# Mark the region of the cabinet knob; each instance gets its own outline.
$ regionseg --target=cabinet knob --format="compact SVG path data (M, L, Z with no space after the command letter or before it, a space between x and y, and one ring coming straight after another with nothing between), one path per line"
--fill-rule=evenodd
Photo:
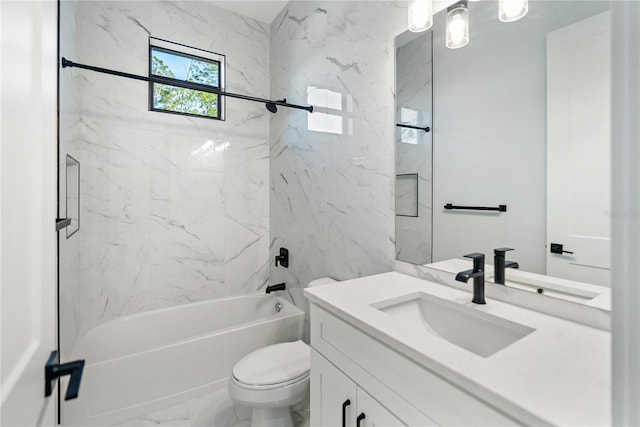
M347 408L351 403L350 399L348 399L344 401L342 405L342 427L346 427L346 410Z
M360 427L362 420L364 420L366 417L364 413L361 413L357 418L356 420L357 422L356 426L359 427Z

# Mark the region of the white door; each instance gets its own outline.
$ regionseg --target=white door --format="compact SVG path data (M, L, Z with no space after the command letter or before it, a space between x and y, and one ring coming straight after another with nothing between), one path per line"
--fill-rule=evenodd
M57 390L47 399L44 395L44 366L51 351L56 349L56 168L57 5L55 1L13 1L1 0L0 5L0 327L0 396L0 426L51 426L56 423L57 401Z
M605 12L550 33L547 37L547 145L547 275L610 286L610 207L611 95L610 12ZM551 253L553 243L563 245L563 253Z

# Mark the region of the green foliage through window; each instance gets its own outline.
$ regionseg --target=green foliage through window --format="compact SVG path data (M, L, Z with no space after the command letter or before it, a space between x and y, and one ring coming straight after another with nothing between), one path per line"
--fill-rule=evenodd
M221 62L206 59L152 46L150 51L151 75L166 77L172 79L177 83L181 81L192 82L210 86L220 88ZM217 94L173 86L168 84L153 83L151 87L152 93L152 110L162 110L191 115L203 116L220 119L220 98Z

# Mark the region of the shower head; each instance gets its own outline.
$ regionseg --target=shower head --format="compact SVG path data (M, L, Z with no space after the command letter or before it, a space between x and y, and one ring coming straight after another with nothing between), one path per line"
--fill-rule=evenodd
M265 105L268 111L272 113L276 113L277 111L277 106L273 103L271 102L267 102Z

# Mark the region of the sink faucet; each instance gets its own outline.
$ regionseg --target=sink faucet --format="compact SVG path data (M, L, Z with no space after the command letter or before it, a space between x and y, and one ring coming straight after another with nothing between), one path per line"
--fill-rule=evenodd
M509 261L505 261L505 252L514 250L510 248L500 248L494 250L494 267L495 271L494 278L495 283L498 284L505 285L505 268L519 268L519 264L517 262Z
M467 283L469 279L473 278L473 297L472 302L478 304L486 304L484 296L484 265L485 255L481 253L471 253L473 254L464 255L464 257L473 259L473 269L460 272L456 276L456 281Z

